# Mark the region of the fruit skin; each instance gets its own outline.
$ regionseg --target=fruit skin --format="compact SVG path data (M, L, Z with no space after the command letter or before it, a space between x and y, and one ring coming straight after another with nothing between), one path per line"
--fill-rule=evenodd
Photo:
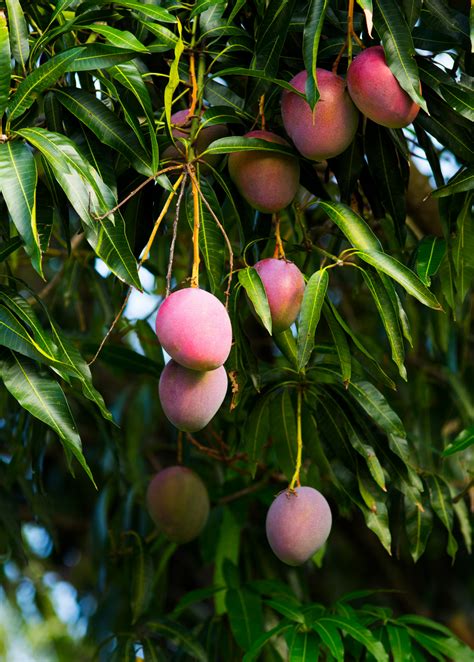
M182 431L195 432L205 427L214 416L220 407L225 397L228 384L226 369L222 366L212 371L198 371L183 367L171 359L163 370L159 382L159 396L163 411L172 424Z
M262 212L269 213L276 212L288 206L295 197L299 184L300 167L298 161L295 157L259 150L248 152L237 152L229 154L228 165L230 176L241 194L251 206ZM248 133L243 137L263 139L271 142L289 146L288 142L279 136L271 132L262 130L256 130Z
M232 340L232 330L229 316L223 304L213 295L204 290L197 288L188 288L175 291L163 301L159 309L156 320L156 333L159 341L165 351L181 365L194 370L214 370L224 363L230 352Z
M195 153L198 155L204 151L214 140L228 136L229 132L227 126L219 124L205 127L199 131L194 145ZM186 125L188 119L189 109L178 111L171 116L171 124L177 125L172 128L172 134L175 139L189 137L190 123L182 131L177 127ZM184 145L177 139L176 145L171 145L164 150L162 157L166 160L176 160L182 162L185 151ZM201 170L205 175L210 169L206 165L214 167L219 163L222 155L209 155L204 157L205 164L201 164L200 165Z
M319 161L336 156L344 151L351 143L357 130L359 114L348 94L345 81L340 77L327 70L316 68L318 87L321 95L314 109L314 115L306 100L292 92L283 91L281 108L283 122L286 131L301 154L309 159ZM307 78L307 71L301 71L289 83L300 92L304 92Z
M386 62L383 46L375 46L366 49L355 57L348 70L347 77L348 88L352 99L361 112L374 122L389 128L402 128L414 121L420 108L401 87Z
M279 494L273 502L267 514L266 523L267 539L273 551L278 558L285 563L292 566L300 565L307 561L326 541L331 530L332 518L330 507L322 494L313 488L309 487L298 487L294 493L286 491Z
M183 543L191 541L199 535L204 527L208 518L210 506L207 488L199 476L189 468L181 466L172 466L161 471L154 476L148 487L146 497L148 512L158 528L172 541L178 543Z
M290 327L298 316L301 306L305 288L305 282L302 274L295 264L284 259L267 258L257 262L254 266L260 276L266 292L271 314L273 334L280 333Z

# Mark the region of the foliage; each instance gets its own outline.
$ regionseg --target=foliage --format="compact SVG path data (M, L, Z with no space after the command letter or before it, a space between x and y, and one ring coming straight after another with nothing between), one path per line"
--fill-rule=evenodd
M468 3L430 0L423 2L315 0L198 0L194 3L68 0L55 3L8 0L0 4L0 371L5 388L0 395L0 549L7 568L1 580L10 599L17 585L12 566L35 587L38 612L46 620L52 609L23 526L35 520L55 543L40 567L67 575L81 595L93 595L98 607L88 620L87 647L94 642L102 659L160 659L377 660L473 659L470 650L437 621L399 611L417 611L441 619L440 596L411 599L411 608L394 593L374 593L375 604L361 603L371 592L339 596L348 590L393 585L411 594L438 580L451 556L452 609L463 612L463 591L473 582L468 556L472 545L473 404L472 282L474 277L472 60ZM284 135L279 110L281 93L295 73L308 67L307 98L313 106L319 98L315 65L345 74L352 55L382 40L392 73L422 109L413 125L404 130L387 129L361 118L356 138L343 154L318 165L301 158L301 187L294 203L274 218L254 211L238 194L228 176L225 155L246 149L295 154L293 148L241 136L258 123ZM191 279L229 304L235 342L227 365L233 388L218 416L203 432L183 438L164 417L157 396L157 379L165 361L148 321L168 290ZM264 538L265 509L293 477L297 451L297 423L301 423L304 448L301 481L322 491L330 502L336 523L326 551L298 571L289 570L273 558ZM177 454L206 480L214 507L201 541L178 549L155 532L144 505L146 487L154 471L177 461ZM253 263L274 253L276 229L286 255L302 269L308 283L297 328L272 337L268 301ZM196 139L205 128L226 124L231 134L196 153ZM172 137L171 114L192 106L188 138ZM413 155L426 161L435 190L414 186ZM50 636L58 659L73 659L62 633ZM127 302L153 301L153 311L136 319ZM186 152L185 164L166 154L173 142ZM302 395L301 419L297 422L297 399ZM65 570L71 552L80 558ZM414 571L408 555L426 571Z

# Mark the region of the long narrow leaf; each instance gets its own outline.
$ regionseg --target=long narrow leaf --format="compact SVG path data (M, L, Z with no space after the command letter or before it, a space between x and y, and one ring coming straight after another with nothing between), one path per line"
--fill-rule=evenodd
M11 51L14 58L24 72L26 72L26 65L29 53L28 29L22 8L19 0L6 0L7 13L9 26Z
M4 12L0 10L0 118L2 117L8 102L11 76L11 57L8 27Z
M298 361L298 369L301 371L307 365L314 347L315 332L320 318L321 312L329 281L329 276L326 269L322 269L313 274L306 285L301 308L300 319L297 342Z

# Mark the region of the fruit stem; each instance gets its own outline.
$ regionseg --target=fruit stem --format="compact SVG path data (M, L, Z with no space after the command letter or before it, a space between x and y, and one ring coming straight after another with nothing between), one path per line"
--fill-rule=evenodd
M294 491L295 485L300 488L300 473L302 462L302 452L303 448L302 435L302 393L301 389L298 389L297 396L297 454L295 471L289 486L289 491Z
M193 200L193 212L194 216L193 231L193 263L191 281L191 287L195 288L199 287L199 266L200 262L199 247L200 210L199 207L199 195L197 183L195 177L191 177L192 192Z
M197 103L197 86L195 70L195 57L193 52L191 52L189 60L189 73L191 85L191 100L189 110L188 117L192 118L195 112Z
M273 222L275 226L275 240L276 244L273 256L273 258L281 259L285 259L285 254L280 232L280 217L277 212L273 214Z
M261 131L265 131L266 127L265 110L265 94L261 95L261 96L259 100L259 112L261 127Z
M348 63L349 66L352 61L352 37L354 33L353 23L354 5L354 0L349 0L348 7L348 12L347 39Z

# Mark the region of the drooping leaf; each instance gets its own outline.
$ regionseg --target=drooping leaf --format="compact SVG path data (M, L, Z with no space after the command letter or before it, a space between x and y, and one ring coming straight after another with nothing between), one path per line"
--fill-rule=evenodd
M36 197L37 173L36 164L32 152L25 143L17 141L8 141L0 144L0 190L5 200L9 213L16 228L24 243L27 252L35 269L42 275L40 240L37 226L36 209Z
M469 428L465 429L457 435L457 436L450 445L449 444L443 452L443 456L448 456L453 454L464 450L474 444L474 425Z
M328 0L311 0L309 6L303 33L303 54L305 66L308 75L306 83L306 99L313 110L320 96L317 83L316 67L319 43L324 21L326 10L329 3Z
M289 644L289 662L317 662L319 659L320 648L319 647L319 640L315 633L310 631L300 631L296 628L294 632L287 635L287 640Z
M147 47L140 42L132 33L126 30L119 30L110 26L104 25L97 25L94 24L83 26L84 28L98 33L106 38L111 44L117 48L122 48L133 51L142 52L148 52Z
M184 43L182 37L181 23L178 22L179 37L174 48L174 58L170 65L169 79L164 92L165 115L167 127L170 134L172 135L171 126L171 117L174 93L178 86L180 81L179 67L180 59L184 51Z
M54 56L27 76L20 84L11 99L8 106L8 122L10 124L15 119L23 114L34 102L37 94L52 86L69 68L71 64L82 52L82 47L67 50Z
M11 76L11 57L9 35L6 19L4 12L0 10L0 118L2 117L8 102Z
M323 314L329 327L338 355L341 368L342 379L345 386L347 386L351 380L352 368L350 349L343 329L336 319L330 306L326 303L324 303L323 310Z
M337 662L343 662L344 658L344 647L342 639L336 626L328 622L321 622L321 620L316 620L311 626L317 633L321 639Z
M336 224L346 237L351 245L359 249L366 251L381 251L382 247L380 242L366 222L348 206L341 203L331 202L319 201L318 206L325 211L331 220Z
M411 640L406 628L393 625L387 623L387 632L390 645L393 662L411 662L412 659L411 654Z
M243 286L258 316L268 333L272 334L272 322L270 310L266 292L258 272L252 267L248 267L239 271L238 276L240 284Z
M293 626L289 620L284 619L274 627L258 637L253 643L251 647L246 653L242 659L242 662L253 662L257 660L263 647L270 639L283 633Z
M66 398L58 382L51 377L40 373L33 362L10 352L1 356L0 363L0 372L6 388L20 404L24 408L37 418L49 426L60 438L66 450L74 455L93 483L92 475L83 454L80 438Z
M474 280L474 225L472 221L472 207L473 193L466 196L465 202L457 218L456 234L453 241L452 250L455 270L456 272L456 287L460 303L463 302L470 287Z
M184 628L181 624L170 619L162 618L163 619L147 621L147 628L157 635L173 641L177 641L180 648L188 653L192 658L198 662L208 662L208 657L202 645L193 635L193 633Z
M121 7L136 11L147 17L159 22L171 23L175 23L177 19L172 14L162 7L148 4L144 4L136 0L118 0L114 4ZM106 3L106 0L100 0L101 3Z
M445 197L457 193L470 190L474 188L474 166L470 166L465 168L463 167L451 178L447 184L436 189L430 194L434 197Z
M434 295L411 270L394 258L380 251L371 250L373 251L357 251L356 254L367 263L386 274L403 286L406 291L425 305L436 310L442 310L441 306Z
M349 392L378 426L388 434L393 434L404 439L406 435L403 424L399 417L391 407L383 395L370 382L360 381L352 382L349 388Z
M24 72L26 72L26 65L29 54L29 50L28 29L24 14L19 0L6 0L7 14L9 27L11 51L14 58Z
M260 397L253 409L250 413L245 423L243 433L244 448L248 455L248 459L252 475L255 475L257 463L261 458L262 450L268 440L269 432L269 416L268 399L264 397Z
M279 467L283 472L290 481L295 471L296 464L297 444L296 418L289 391L288 389L284 389L273 398L270 405L271 435Z
M263 619L261 598L256 594L245 588L229 589L226 594L226 606L232 632L238 644L246 651L250 649L253 643L260 635L263 629Z
M7 259L10 255L20 248L23 244L22 238L16 236L0 244L0 263Z
M372 37L373 19L373 4L372 0L357 0L357 2L362 9L364 13L366 21L367 31L370 37Z
M438 476L432 475L427 478L430 494L431 504L434 512L443 524L447 531L448 535L447 553L454 559L458 548L458 544L453 534L453 511L451 494L448 486L444 480Z
M358 622L341 616L332 615L330 616L324 616L316 622L335 627L345 632L351 637L362 644L375 658L379 662L389 662L389 657L382 643L374 638L373 634L368 629Z
M444 257L446 250L446 241L436 236L427 236L422 239L418 245L416 261L416 270L419 277L425 285L430 286L431 282L431 276L436 274Z
M97 43L86 44L82 52L73 62L68 69L73 72L92 71L108 68L130 60L136 57L136 53L132 50L128 51L118 47L107 44Z
M313 274L307 283L303 297L300 315L300 321L298 330L297 347L298 356L297 361L299 371L303 370L307 364L309 360L314 347L315 334L328 286L329 280L329 276L326 269L322 269Z
M202 155L211 154L226 154L235 152L256 151L254 150L269 152L273 152L293 156L295 156L294 151L289 147L283 144L268 141L257 138L251 138L236 136L217 139L213 142L203 151Z

